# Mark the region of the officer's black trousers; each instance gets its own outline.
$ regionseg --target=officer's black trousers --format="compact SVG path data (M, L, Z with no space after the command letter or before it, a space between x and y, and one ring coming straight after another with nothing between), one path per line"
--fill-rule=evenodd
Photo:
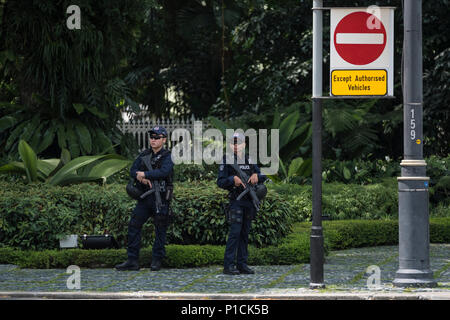
M133 211L128 228L128 248L127 250L128 258L132 260L138 260L141 243L141 231L143 226L151 216L156 215L156 204L155 206L154 195L150 195L153 199L140 200ZM165 247L167 227L168 223L157 223L155 226L155 239L152 250L152 261L161 259L165 257ZM159 214L168 216L168 203L164 201Z
M248 238L251 226L251 222L254 217L256 211L251 202L247 201L231 201L229 209L231 218L228 238L227 240L224 258L224 267L227 268L235 264L239 267L247 264L248 254Z

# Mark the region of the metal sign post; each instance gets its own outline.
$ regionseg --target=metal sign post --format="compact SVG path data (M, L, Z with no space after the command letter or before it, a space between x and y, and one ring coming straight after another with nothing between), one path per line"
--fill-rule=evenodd
M313 193L312 224L310 242L310 288L324 288L324 260L322 218L322 169L321 165L322 149L322 99L375 98L394 98L393 93L394 7L344 8L323 8L323 0L313 0L313 88L312 92L313 116ZM401 175L398 179L399 207L399 267L393 285L401 287L417 286L432 287L436 286L430 266L429 257L429 236L428 187L429 177L426 177L426 164L423 158L423 98L422 75L422 0L404 1L404 59L403 72L404 116L404 159L401 163ZM322 53L323 10L331 10L330 23L330 97L322 97Z
M312 139L313 141L312 186L313 201L312 206L312 225L310 239L310 289L324 288L324 274L323 270L324 258L324 251L322 225L322 168L321 164L322 150L322 87L323 24L323 0L313 0L313 65L312 69L313 75L312 93L313 113L313 128Z

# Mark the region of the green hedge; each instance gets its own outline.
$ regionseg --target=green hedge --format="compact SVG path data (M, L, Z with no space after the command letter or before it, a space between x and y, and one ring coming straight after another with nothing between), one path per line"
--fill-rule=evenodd
M225 220L222 208L224 204L228 203L227 192L217 187L215 182L207 182L194 181L178 184L174 193L173 209L176 213L174 223L170 226L168 237L170 243L187 244L225 244L228 232L228 226ZM275 244L290 232L293 224L293 213L287 201L279 198L275 192L270 191L263 202L257 218L254 222L249 237L249 242L259 246L266 245Z
M9 248L0 248L0 264L15 264L25 268L64 268L73 264L83 267L112 267L116 264L122 262L126 259L126 249L90 250L76 249L33 251L25 251ZM325 245L325 251L336 250L367 246L394 245L398 243L398 221L379 220L375 221L365 220L352 220L350 221L324 221L323 225ZM293 232L283 239L279 245L260 248L249 246L249 265L273 265L309 263L309 247L311 223L296 223ZM167 256L163 263L165 267L181 268L190 267L197 267L211 265L219 265L223 264L224 246L204 245L173 245L166 245ZM430 222L430 243L450 243L450 218L432 218ZM151 262L151 248L143 248L141 252L140 261L141 266L148 267Z
M331 220L369 219L383 219L387 218L396 219L398 216L398 187L394 179L388 179L381 183L370 185L358 185L338 183L333 183L323 184L322 191L322 209L323 215L329 216ZM310 220L312 211L312 186L307 185L303 186L295 185L274 185L270 188L281 194L293 207L296 221L306 221Z
M128 225L131 214L136 202L126 195L125 185L117 184L102 186L86 183L64 187L54 187L43 183L26 185L19 183L13 184L0 180L0 246L4 246L38 250L59 248L59 239L66 234L103 234L105 230L114 235L121 247L126 247ZM175 220L169 228L167 236L168 243L177 244L225 244L228 228L222 208L227 201L226 190L219 189L214 182L191 181L175 185L175 197L172 203ZM249 242L259 246L275 244L290 232L293 222L291 210L286 200L280 198L272 191L267 195L249 236ZM151 245L154 237L154 228L150 219L143 227L142 236L143 247Z
M58 248L60 238L67 234L103 234L105 230L114 235L122 248L126 247L128 224L135 202L126 195L123 184L112 184L101 186L87 183L65 187L53 187L46 184L34 184L28 185L0 180L0 246L39 250ZM226 191L218 188L214 181L189 181L181 183L176 183L173 207L175 214L175 221L168 230L168 244L225 244L228 229L221 206L227 202ZM390 179L378 184L364 186L335 183L323 184L323 215L329 215L332 220L359 219L396 219L398 214L397 187L395 179ZM249 242L257 247L278 244L290 231L294 221L301 222L310 220L312 208L312 193L311 186L269 184L269 193L258 218L252 226ZM154 234L153 224L149 221L143 226L142 241L143 248L152 245ZM436 207L430 206L431 217L450 217L450 206L441 203Z
M361 185L338 183L337 182L322 184L322 209L323 215L327 215L332 220L340 220L361 219L365 220L388 219L398 219L398 186L396 178L388 178L379 183L367 185ZM300 222L311 220L312 206L312 186L306 185L294 185L290 184L278 185L273 184L268 187L288 201L294 211L294 220ZM430 204L430 215L433 217L450 217L450 204L443 202L436 205Z

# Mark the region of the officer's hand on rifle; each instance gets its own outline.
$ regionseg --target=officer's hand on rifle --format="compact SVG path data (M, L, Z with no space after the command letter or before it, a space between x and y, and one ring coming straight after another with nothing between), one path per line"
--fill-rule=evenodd
M152 185L150 180L143 178L145 179L141 179L141 183L145 185L147 184L147 186L148 184L151 189L152 187Z
M145 173L142 171L137 171L136 178L139 182L140 181L145 178Z
M242 181L238 176L234 176L234 183L236 187L239 187L241 184L245 189L245 185Z
M250 178L249 178L247 182L248 182L254 185L258 183L258 177L256 173L252 174Z

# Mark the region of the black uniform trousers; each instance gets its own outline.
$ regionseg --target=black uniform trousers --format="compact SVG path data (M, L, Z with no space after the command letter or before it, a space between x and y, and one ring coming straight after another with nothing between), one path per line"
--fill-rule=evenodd
M139 200L133 211L128 228L128 246L127 250L128 258L132 260L138 260L141 243L141 233L142 227L150 217L156 217L156 221L165 220L165 223L154 223L155 227L155 238L152 250L152 261L159 260L165 257L165 250L166 234L168 225L167 220L167 216L169 212L169 203L166 201L162 201L160 213L156 213L155 195L151 194L145 200ZM158 217L155 215L163 215ZM157 219L162 217L163 219ZM165 215L166 219L164 219Z
M256 214L256 210L253 205L252 202L244 200L231 200L229 208L229 231L224 258L224 267L228 268L235 264L236 264L238 268L247 264L248 256L248 239L252 221Z

